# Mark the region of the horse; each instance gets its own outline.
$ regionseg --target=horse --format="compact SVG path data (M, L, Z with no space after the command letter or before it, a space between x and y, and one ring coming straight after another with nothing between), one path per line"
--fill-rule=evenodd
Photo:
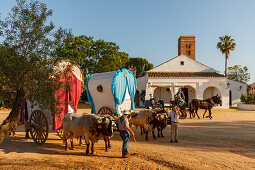
M219 105L222 106L222 101L221 97L217 95L212 97L205 100L193 99L190 103L189 105L190 119L195 117L195 113L197 116L199 120L200 118L197 113L198 109L205 109L205 111L203 115L203 119L205 115L208 109L209 111L209 115L205 117L208 118L208 116L211 120L212 118L211 114L211 109L215 106Z

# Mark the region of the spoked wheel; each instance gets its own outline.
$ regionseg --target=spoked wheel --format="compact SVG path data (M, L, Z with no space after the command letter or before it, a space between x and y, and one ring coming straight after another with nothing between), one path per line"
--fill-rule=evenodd
M183 109L179 111L183 114L180 116L180 119L186 119L187 116L186 109Z
M48 123L47 119L43 112L40 110L36 110L34 111L33 111L30 117L30 132L31 136L35 143L40 144L40 145L44 143L47 139L48 138L48 134L49 130Z
M111 109L107 107L101 107L98 112L98 114L102 114L102 115L106 114L113 115L113 113Z
M62 139L63 139L63 129L58 129L60 130L56 130L58 136Z

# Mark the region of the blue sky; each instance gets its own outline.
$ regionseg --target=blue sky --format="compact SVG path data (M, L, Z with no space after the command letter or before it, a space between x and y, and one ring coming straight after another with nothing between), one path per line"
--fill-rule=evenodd
M253 0L171 0L130 0L126 1L122 0L42 0L40 1L46 3L48 8L53 9L53 16L51 19L56 25L72 29L74 35L86 35L93 36L97 39L102 39L115 42L120 46L121 50L127 52L132 57L144 57L155 66L178 55L178 46L177 42L180 35L196 35L196 59L201 62L220 71L222 74L224 71L224 57L216 47L219 37L227 34L233 37L236 41L236 50L231 53L228 65L231 66L237 64L248 67L251 77L250 83L255 81L255 51L255 9L255 1ZM0 11L2 17L6 16L16 2L13 0L1 0Z

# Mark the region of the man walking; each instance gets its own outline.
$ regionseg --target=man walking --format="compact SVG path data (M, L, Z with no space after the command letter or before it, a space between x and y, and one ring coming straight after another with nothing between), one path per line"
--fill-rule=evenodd
M181 111L180 113L179 108L176 107L178 106L174 106L172 111L168 114L168 118L170 118L171 122L171 141L169 142L173 143L173 139L174 139L174 142L177 143L178 143L178 132L179 116L181 115Z
M123 116L120 116L117 120L116 122L119 130L120 130L120 135L123 141L122 152L122 156L123 158L127 158L129 149L129 146L130 132L132 136L134 136L134 132L130 129L129 124L128 117L130 114L130 112L126 110L125 110L121 113L123 113Z

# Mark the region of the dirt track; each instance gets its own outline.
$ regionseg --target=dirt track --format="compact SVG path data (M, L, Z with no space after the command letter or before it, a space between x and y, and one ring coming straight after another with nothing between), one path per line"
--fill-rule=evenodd
M225 110L219 111L213 111L213 120L203 119L189 119L181 120L179 141L178 145L169 143L170 129L168 126L164 133L166 137L153 140L150 134L148 142L143 139L146 137L139 135L139 130L135 130L138 145L137 146L131 138L130 147L130 153L132 154L129 158L125 159L120 158L121 154L121 139L117 133L112 139L112 149L108 152L104 152L104 144L102 140L95 145L96 154L92 156L85 156L85 145L79 146L76 140L76 150L66 152L59 137L54 133L50 133L49 138L44 145L36 145L31 139L27 140L24 139L24 132L17 132L16 137L7 137L2 145L0 145L0 168L35 169L77 168L120 169L154 169L158 168L163 169L255 169L255 112L249 111ZM84 110L80 110L82 113Z

